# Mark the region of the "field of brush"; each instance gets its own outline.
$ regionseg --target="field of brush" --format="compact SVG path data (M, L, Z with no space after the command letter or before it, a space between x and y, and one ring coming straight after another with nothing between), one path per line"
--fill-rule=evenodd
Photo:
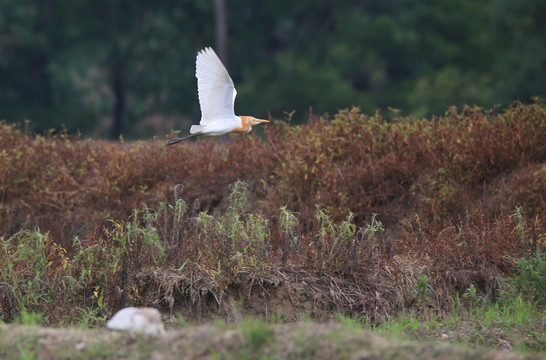
M164 140L125 143L88 140L62 133L31 135L19 127L0 122L0 322L100 329L116 310L126 306L152 306L161 310L168 329L222 321L225 327L250 317L259 319L256 332L267 339L248 350L254 359L282 324L309 322L333 323L349 329L364 328L396 337L516 350L531 357L546 351L546 105L515 103L507 109L452 108L442 117L428 119L384 118L378 113L369 117L356 109L344 110L329 119L312 116L306 125L294 126L280 119L264 127L264 136L237 136L231 142L195 141L166 148ZM0 339L0 355L12 348Z

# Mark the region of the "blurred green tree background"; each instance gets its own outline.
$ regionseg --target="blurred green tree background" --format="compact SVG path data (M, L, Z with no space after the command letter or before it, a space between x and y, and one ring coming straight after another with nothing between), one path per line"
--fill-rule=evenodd
M213 46L224 59L239 91L235 113L283 119L285 113L295 110L294 122L305 121L312 107L314 113L335 113L338 109L356 105L368 113L391 107L416 117L443 114L449 105L504 106L517 99L528 103L533 96L545 96L546 90L546 0L441 0L298 1L278 0L158 0L0 0L0 118L12 122L27 120L32 131L64 127L90 136L148 138L153 134L161 136L173 129L187 130L189 124L200 120L194 72L195 54L204 46Z

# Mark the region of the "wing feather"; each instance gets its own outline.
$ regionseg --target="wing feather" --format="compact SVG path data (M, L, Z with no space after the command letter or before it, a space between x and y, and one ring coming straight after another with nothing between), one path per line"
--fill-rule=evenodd
M198 80L198 92L200 105L202 116L200 123L201 125L209 124L217 119L231 118L235 116L234 111L234 103L236 95L234 84L228 72L212 48L208 47L199 52L196 59L196 76Z

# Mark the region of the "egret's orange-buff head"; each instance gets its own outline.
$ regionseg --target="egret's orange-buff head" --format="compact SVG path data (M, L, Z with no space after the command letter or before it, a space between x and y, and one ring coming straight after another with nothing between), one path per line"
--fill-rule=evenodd
M257 125L261 123L265 123L269 122L268 120L258 119L251 116L240 116L242 124L243 125L239 128L238 128L231 132L246 133L250 131L251 131L252 126Z

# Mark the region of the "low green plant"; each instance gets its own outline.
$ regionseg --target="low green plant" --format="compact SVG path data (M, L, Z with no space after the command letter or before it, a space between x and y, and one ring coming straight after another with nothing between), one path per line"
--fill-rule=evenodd
M381 221L377 220L377 215L376 213L372 213L372 217L369 223L367 223L363 231L363 233L369 240L373 240L377 235L385 230L383 223Z
M357 317L347 316L342 314L338 314L337 318L340 323L344 326L351 328L359 329L362 328L370 328L371 326L371 320L369 316L365 315L365 314L359 317Z
M70 312L71 316L67 316L68 320L68 325L77 325L83 329L94 328L102 326L107 322L108 316L105 311L106 305L104 304L97 304L100 306L91 306L86 308L74 307Z
M431 326L429 321L424 321L418 316L413 311L408 314L400 314L396 316L384 319L379 325L374 328L379 334L404 339L414 338L417 331L421 329L427 329Z
M450 312L448 316L448 321L453 324L457 324L460 322L463 309L463 305L460 298L459 292L456 292L455 296L450 298L451 311Z
M213 216L201 211L195 220L198 227L198 231L195 236L195 240L198 240L198 244L202 244L206 246L198 246L197 251L201 259L214 267L216 273L232 271L235 264L239 268L250 266L257 267L270 263L269 255L271 234L268 220L261 215L247 212L245 208L247 203L248 185L242 181L238 181L230 187L231 193L227 210L222 216Z
M522 249L525 248L527 235L526 234L526 227L524 213L523 208L520 206L516 206L514 210L511 215L511 216L516 222L513 232L515 232L519 235L521 243Z
M22 311L20 315L16 320L16 324L17 323L25 325L42 325L43 323L43 314L38 312L30 312Z
M471 308L473 308L479 304L482 300L482 298L478 295L476 287L472 283L467 290L463 293L463 298L467 299L469 301L469 305L467 305Z
M251 318L247 318L240 322L238 325L242 333L245 340L252 351L256 351L264 346L269 344L273 341L274 337L274 333L272 329L263 321Z
M182 314L178 313L179 314L176 314L177 325L183 328L188 327L190 326L189 322L186 320Z
M429 279L427 275L420 273L422 274L418 274L417 279L414 290L414 297L419 300L418 301L422 302L426 301L428 294L427 296L428 291L432 289L432 287L429 282Z
M339 256L342 251L347 249L349 245L354 239L358 229L354 223L354 214L350 211L345 220L338 224L333 219L326 210L321 208L317 204L315 215L318 224L317 237L319 248L319 259L322 260L322 266L329 264L334 266L338 266L347 259L345 256Z
M166 254L165 243L165 239L161 239L158 230L155 226L162 211L164 205L160 204L160 210L151 209L146 206L143 210L134 209L131 221L127 223L126 231L119 233L120 237L114 239L123 243L125 246L139 242L141 245L139 250L146 254L151 260L151 264L158 268L162 265ZM180 210L175 208L176 212Z
M11 305L11 314L2 314L3 318L9 319L42 311L45 304L55 301L55 286L58 279L51 281L48 275L52 265L48 258L48 248L50 241L47 235L41 234L38 230L33 231L21 231L7 239L0 237L0 257L2 261L0 268L0 291L7 295L7 300Z
M26 336L22 335L18 340L16 344L16 348L18 352L18 360L32 360L38 358L38 350L34 348L37 346L37 342L36 338L32 335Z
M284 243L285 251L297 251L301 250L301 242L300 233L298 228L299 222L295 214L287 208L286 204L280 208L280 215L279 224L283 238Z
M546 306L546 253L541 252L539 248L536 253L530 259L520 258L518 262L518 276L511 280L514 285L522 290L523 294L531 299L541 306Z

